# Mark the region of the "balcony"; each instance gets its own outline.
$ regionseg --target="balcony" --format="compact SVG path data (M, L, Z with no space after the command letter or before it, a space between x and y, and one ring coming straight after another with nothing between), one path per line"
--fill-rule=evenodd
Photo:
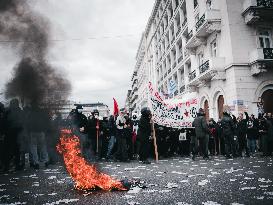
M245 20L245 23L249 25L258 23L267 22L272 22L273 20L273 0L245 0L243 6L243 10L242 14Z
M188 39L186 46L186 47L191 49L200 46L200 45L205 43L205 39L212 33L215 31L221 31L221 15L220 10L210 9L208 9L195 24L195 33L193 33L192 37Z
M182 53L178 59L178 63L179 63L183 60L183 56Z
M175 61L172 65L172 69L174 69L176 67L177 63Z
M195 86L199 85L200 86L209 81L214 80L224 80L226 79L224 67L225 67L225 58L219 57L215 57L206 61L198 67L199 74L196 77L192 82L190 79L190 85L195 85Z
M181 27L182 26L178 25L177 32L176 31L176 36L178 36L181 31Z
M180 92L181 93L185 92L185 85L184 85L182 86L181 86L179 90Z
M251 71L252 75L256 75L262 72L266 72L268 69L272 68L273 64L273 48L259 48L254 50L249 54L249 58L251 69Z

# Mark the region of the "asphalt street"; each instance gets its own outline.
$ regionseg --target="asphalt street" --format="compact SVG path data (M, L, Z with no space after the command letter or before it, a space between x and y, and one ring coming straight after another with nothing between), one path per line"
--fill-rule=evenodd
M27 169L19 172L12 172L0 175L0 204L10 204L14 205L23 204L42 204L46 205L65 204L121 204L125 205L144 204L149 204L206 205L231 204L235 205L244 204L254 204L273 205L273 176L272 157L264 158L257 156L252 158L239 158L226 160L224 157L214 157L210 160L204 160L200 158L193 162L190 158L182 158L178 157L161 160L157 163L153 162L149 165L143 165L136 161L128 163L116 162L100 162L98 165L102 172L107 173L118 179L138 179L147 186L144 188L135 187L127 191L114 191L108 192L99 190L90 192L80 192L74 189L72 180L66 171L63 164L52 165L47 168L40 168L40 170Z

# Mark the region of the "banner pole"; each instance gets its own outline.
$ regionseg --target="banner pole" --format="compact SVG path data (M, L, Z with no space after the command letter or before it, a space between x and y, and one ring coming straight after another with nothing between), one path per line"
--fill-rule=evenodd
M155 153L156 163L158 163L158 153L157 144L155 132L155 128L153 118L152 120L152 131L153 135L154 147L155 151L154 149Z
M96 134L97 134L96 138L97 136L97 148L96 151L98 155L99 147L99 141L98 143L99 139L99 129L98 128L99 124L97 120L96 130L97 130Z

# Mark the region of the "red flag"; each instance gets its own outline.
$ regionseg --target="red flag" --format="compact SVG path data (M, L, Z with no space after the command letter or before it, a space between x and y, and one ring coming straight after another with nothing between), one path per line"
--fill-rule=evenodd
M115 98L113 98L114 102L114 106L113 115L116 116L120 113L119 112L118 104Z

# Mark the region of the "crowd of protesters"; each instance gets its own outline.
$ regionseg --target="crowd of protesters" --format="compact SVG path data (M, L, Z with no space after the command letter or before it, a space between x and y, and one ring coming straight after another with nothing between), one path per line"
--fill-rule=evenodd
M62 119L61 114L52 114L34 104L28 107L20 108L18 99L12 99L10 103L9 107L5 108L3 104L0 104L0 166L3 171L7 171L13 166L17 170L21 170L25 168L25 164L27 157L31 168L38 169L42 162L45 167L61 159L56 152L56 145L58 142L60 129L64 127L72 129L75 135L79 136L81 153L86 160L90 161L109 160L127 162L134 160L138 160L145 164L150 164L149 158L154 158L155 153L151 123L152 117L150 110L146 108L141 109L141 117L134 114L130 117L126 110L121 110L118 116L105 117L101 120L98 110L94 109L89 118L82 113L83 109L80 105L72 110L66 120ZM259 152L264 156L268 156L272 155L273 149L273 116L269 113L261 115L257 118L253 115L249 116L248 113L241 113L237 118L225 111L222 118L217 121L213 119L206 120L205 113L201 108L193 122L193 127L180 129L162 126L155 124L155 135L157 143L157 149L159 157L163 158L175 156L191 156L194 161L197 156L202 156L205 160L215 155L223 155L227 158L243 157L250 157Z

